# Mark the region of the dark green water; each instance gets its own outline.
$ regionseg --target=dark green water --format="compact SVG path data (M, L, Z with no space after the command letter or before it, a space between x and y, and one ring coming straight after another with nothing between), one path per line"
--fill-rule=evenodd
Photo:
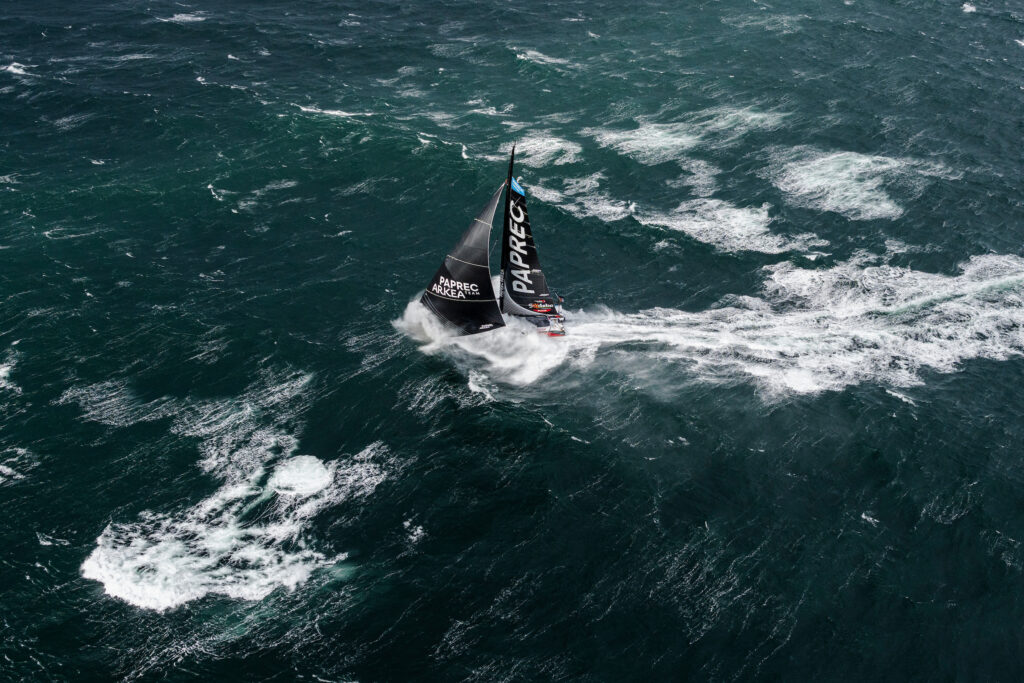
M1024 209L1020 144L1024 128L1024 10L1018 2L795 2L780 6L730 0L704 3L297 3L5 4L0 15L0 573L0 678L14 680L1019 680L1024 672L1024 394ZM504 178L506 153L514 139L545 271L566 302L569 336L554 340L512 330L458 340L441 336L413 302L459 233Z

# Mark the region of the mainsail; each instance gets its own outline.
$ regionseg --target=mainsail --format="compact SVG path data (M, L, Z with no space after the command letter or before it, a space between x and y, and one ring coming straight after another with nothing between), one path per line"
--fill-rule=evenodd
M491 225L501 193L505 186L501 185L481 212L477 215L452 252L448 254L421 298L421 302L439 317L457 328L463 334L473 334L501 327L505 325L490 279L489 262L489 240Z
M549 311L554 312L558 297L550 293L545 276L540 265L527 211L525 193L513 176L514 150L513 145L509 165L502 237L501 268L501 309L508 314L535 317Z

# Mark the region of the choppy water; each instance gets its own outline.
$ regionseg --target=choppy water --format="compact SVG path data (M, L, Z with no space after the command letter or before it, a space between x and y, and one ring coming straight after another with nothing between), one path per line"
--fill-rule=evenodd
M1024 247L1021 150L1024 104L1024 10L1017 2L725 2L708 3L417 3L114 3L91 8L8 2L0 16L0 439L2 678L36 680L182 679L427 680L1018 680L1024 671L1019 625L1024 617ZM550 340L512 328L472 338L447 338L414 302L448 247L504 176L504 156L514 140L547 275L568 304L569 336Z

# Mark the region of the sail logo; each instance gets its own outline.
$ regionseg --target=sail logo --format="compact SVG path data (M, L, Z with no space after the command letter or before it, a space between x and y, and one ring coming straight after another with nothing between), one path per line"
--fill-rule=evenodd
M520 268L509 268L509 272L516 278L512 280L511 285L514 292L525 294L536 294L529 276L530 267L523 258L527 255L526 247L527 243L525 229L522 224L526 219L525 212L513 201L509 207L509 235L508 239L509 253L509 263ZM513 178L513 190L518 186Z
M525 196L525 193L514 177L511 180L511 189L521 195Z
M478 296L480 293L479 286L474 283L469 283L452 280L441 275L437 282L432 285L431 290L433 293L443 297L454 299L466 299L467 295Z

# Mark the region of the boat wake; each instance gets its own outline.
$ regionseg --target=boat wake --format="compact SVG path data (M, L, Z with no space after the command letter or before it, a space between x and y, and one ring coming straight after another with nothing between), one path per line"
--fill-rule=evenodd
M552 340L515 325L497 331L471 336L454 336L416 302L410 303L396 327L424 344L421 350L471 360L495 381L516 385L532 385L565 367L629 374L643 386L696 381L733 384L752 383L766 399L834 390L871 382L893 387L922 385L924 372L955 372L963 361L980 358L1001 360L1024 354L1024 259L1010 255L983 255L962 263L957 275L935 274L882 264L869 265L874 257L861 256L825 269L803 269L786 262L764 268L766 277L759 296L728 297L713 309L692 312L660 307L635 313L620 313L607 308L570 312L567 337Z

